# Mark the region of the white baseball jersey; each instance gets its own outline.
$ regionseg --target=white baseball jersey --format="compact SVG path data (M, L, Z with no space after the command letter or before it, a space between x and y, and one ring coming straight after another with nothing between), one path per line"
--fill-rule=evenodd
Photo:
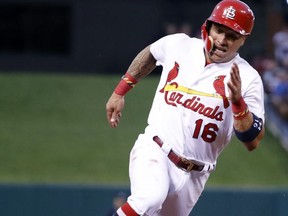
M157 64L163 66L163 70L150 113L146 133L153 134L160 136L163 140L171 145L174 150L184 157L203 163L216 164L216 160L222 150L229 142L233 134L233 119L231 107L229 103L229 98L227 82L230 78L230 72L233 61L238 65L242 82L242 95L249 108L249 110L264 120L263 88L262 81L257 71L238 55L229 62L219 64L211 63L205 67L205 58L202 39L191 38L184 34L176 34L164 37L152 44L150 49L152 54L157 61Z
M176 34L162 38L151 45L150 49L158 64L163 66L163 70L148 119L148 125L144 133L139 136L132 149L130 155L129 173L131 184L131 195L128 199L129 204L139 215L158 216L177 215L186 216L190 213L202 192L211 170L186 172L176 167L158 145L152 139L156 134L176 152L185 158L193 160L198 163L215 167L217 158L220 153L229 142L233 134L233 116L229 99L227 83L230 77L230 72L233 61L238 64L242 81L242 94L251 112L264 120L263 87L259 74L249 64L238 55L232 60L226 63L205 65L204 45L202 40L195 38L191 38L184 34Z

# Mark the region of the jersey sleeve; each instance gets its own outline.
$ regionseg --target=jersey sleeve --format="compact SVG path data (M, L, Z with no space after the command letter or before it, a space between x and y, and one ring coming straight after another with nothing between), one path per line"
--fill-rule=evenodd
M265 118L264 99L264 89L262 80L260 76L256 70L250 66L250 67L247 66L239 70L241 70L247 71L248 73L243 74L241 78L243 80L242 83L242 93L243 97L249 108L249 111L253 113L257 116L261 118L264 122ZM246 80L248 79L250 81L246 82L245 83L245 78Z
M189 39L189 36L183 33L178 33L176 34L168 35L161 38L155 42L151 44L150 49L150 51L153 56L157 61L156 65L160 65L164 62L167 55L166 53L170 51L169 50L173 49L174 46L177 46L178 42L182 40Z
M265 121L265 117L264 102L264 90L262 82L260 77L258 78L253 80L244 96L244 99L248 106L250 111L263 120L263 122Z

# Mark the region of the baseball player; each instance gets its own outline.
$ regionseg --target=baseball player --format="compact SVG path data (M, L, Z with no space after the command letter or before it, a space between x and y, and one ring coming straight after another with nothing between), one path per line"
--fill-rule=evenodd
M229 143L234 134L250 152L257 147L264 135L264 111L263 84L257 71L238 54L238 50L245 42L252 30L254 23L254 15L248 5L241 1L235 0L223 0L217 4L212 13L202 26L202 39L192 38L182 33L167 35L143 49L134 59L112 94L106 105L107 117L109 123L112 128L116 128L119 123L126 93L134 87L140 79L146 76L158 65L164 66L160 80L156 91L145 132L138 137L130 153L129 173L131 184L131 194L124 205L114 214L121 216L151 215L176 216L187 216L192 210L204 188L206 182L211 172L215 169L218 156Z

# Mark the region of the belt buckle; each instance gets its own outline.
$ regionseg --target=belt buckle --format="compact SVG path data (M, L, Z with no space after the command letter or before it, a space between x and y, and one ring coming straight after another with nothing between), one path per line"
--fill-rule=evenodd
M185 165L189 165L188 166L186 169L182 167L180 168L183 170L187 172L193 171L192 170L195 164L190 160L188 160L185 158L181 158L182 163L187 164Z

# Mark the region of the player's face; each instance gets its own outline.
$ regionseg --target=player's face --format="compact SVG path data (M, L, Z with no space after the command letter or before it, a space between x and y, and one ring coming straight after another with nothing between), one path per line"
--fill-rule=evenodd
M206 53L206 55L208 59L207 60L211 62L220 63L227 62L234 58L237 53L239 48L243 45L246 39L246 36L242 36L242 35L227 27L216 23L213 23L210 29L209 37L210 36L211 36L213 40L214 44L212 51L210 53Z

